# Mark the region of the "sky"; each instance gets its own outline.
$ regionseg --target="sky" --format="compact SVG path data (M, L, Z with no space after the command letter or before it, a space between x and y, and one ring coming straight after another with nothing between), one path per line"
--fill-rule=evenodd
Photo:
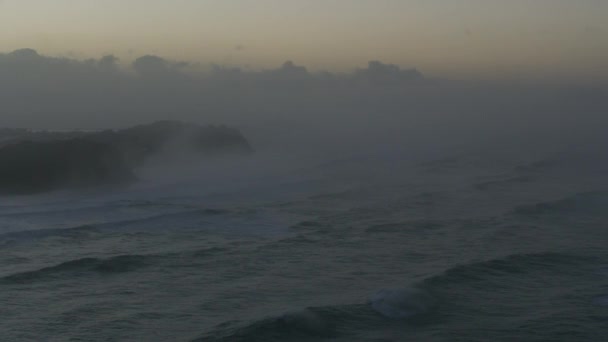
M313 70L348 71L374 60L415 68L435 77L458 78L516 78L575 80L579 82L595 82L608 80L608 1L602 0L306 0L0 0L0 51L5 53L22 48L32 48L45 55L83 59L112 54L129 64L138 57L148 54L158 55L168 59L195 62L204 66L214 64L255 69L275 68L290 59Z
M493 146L525 143L527 147L569 145L604 137L608 121L608 0L296 0L0 0L0 126L59 130L120 128L167 119L206 124L224 124L239 128L258 150L266 148L324 152L334 149L353 151L378 145L385 150L405 147L425 152L462 146Z

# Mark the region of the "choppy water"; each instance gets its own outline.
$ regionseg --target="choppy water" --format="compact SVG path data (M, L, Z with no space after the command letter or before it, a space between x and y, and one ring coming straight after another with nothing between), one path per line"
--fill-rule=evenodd
M403 161L398 158L355 158L291 169L279 173L248 175L247 166L234 166L242 172L236 177L187 178L183 182L145 183L118 193L63 193L34 197L0 198L0 330L3 341L493 341L602 341L608 332L608 190L603 163L587 162L477 158L469 156L422 162Z

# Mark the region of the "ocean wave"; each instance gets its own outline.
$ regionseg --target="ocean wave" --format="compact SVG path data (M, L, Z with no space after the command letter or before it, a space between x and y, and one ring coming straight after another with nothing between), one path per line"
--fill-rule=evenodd
M313 307L299 311L252 321L231 321L218 325L205 335L193 341L226 342L290 341L355 340L361 336L383 336L382 332L397 328L400 332L429 324L437 324L454 315L454 310L462 313L462 298L457 297L460 290L454 291L456 285L469 296L477 296L474 291L489 292L497 291L492 285L518 286L522 283L508 281L505 277L512 279L531 275L538 276L540 287L546 282L547 271L556 274L565 274L579 271L582 265L596 263L596 258L584 256L549 252L548 253L516 254L494 259L455 266L439 274L431 276L407 288L399 289L382 289L372 294L366 304L354 304L338 306ZM593 303L598 306L606 306L608 302L607 297L603 295L594 298ZM474 286L471 282L484 281L483 286ZM487 281L493 282L489 287Z
M573 213L581 214L605 216L607 213L606 208L608 205L608 191L596 191L590 192L579 193L569 197L553 201L540 202L535 204L519 206L514 209L512 213L521 216L533 216L556 215L569 215Z
M334 192L322 193L309 196L308 199L313 201L332 200L347 200L351 199L362 191L361 189L350 189L346 190L338 191Z
M437 306L437 301L425 290L417 288L410 288L406 289L384 289L377 292L370 297L370 304L373 309L387 318L398 319L405 319L429 313Z
M166 221L175 222L175 220L196 218L219 215L227 212L227 211L212 209L198 209L194 210L189 210L172 213L168 213L127 220L104 223L96 226L100 227L113 228L118 228L127 226L138 225L142 223L156 223Z
M63 237L71 237L80 236L98 231L93 225L82 225L74 227L53 229L26 230L22 231L17 231L0 234L0 241L4 241L5 245L7 243L23 240L38 239L58 236Z
M243 324L237 321L226 322L218 326L210 333L199 339L193 340L193 342L259 342L284 341L294 339L310 339L314 340L335 337L337 334L336 326L322 309L309 308L298 312L284 314L277 317L268 318L253 322L249 324Z
M79 205L71 203L69 208L62 207L56 208L46 206L38 210L28 210L24 209L17 211L6 212L0 214L0 217L7 218L19 218L24 217L28 218L35 217L61 216L65 216L73 214L85 214L103 213L112 210L116 210L127 207L131 207L131 202L121 202L120 203ZM22 208L28 208L27 206Z
M567 268L576 269L579 265L587 263L594 262L594 258L575 255L555 253L538 253L534 254L514 254L505 257L455 266L446 270L441 274L427 278L422 283L430 288L436 288L444 284L453 284L461 282L469 282L482 281L505 276L513 276L522 275L529 272L545 271L558 271L562 272Z
M201 249L195 251L191 253L192 257L198 258L202 257L206 257L218 254L224 253L230 250L228 249L230 248L218 247L211 247L207 248Z
M294 340L301 341L314 341L338 338L348 338L350 334L359 330L381 330L388 325L393 324L395 320L410 320L431 312L436 306L436 302L432 296L422 289L400 289L396 290L381 290L374 293L366 304L357 304L317 307L312 307L251 322L233 321L226 322L217 326L209 333L193 341L220 342L265 342Z
M29 220L36 219L42 222L58 219L63 222L73 220L77 221L82 218L87 218L90 220L102 220L108 216L108 212L117 213L113 216L128 218L135 218L148 216L152 213L156 215L165 215L178 214L184 212L192 212L200 211L210 215L227 213L225 210L216 208L203 208L199 205L193 204L176 203L164 201L142 200L130 200L124 199L102 203L91 203L71 204L69 208L61 207L44 206L33 209L24 206L18 210L12 210L0 212L0 219L19 220Z
M512 186L518 184L529 184L538 181L541 177L559 166L561 164L556 160L549 159L520 164L504 174L495 176L488 179L478 181L473 184L473 187L482 191L491 190L495 188L503 188Z
M513 176L495 179L483 181L476 182L473 186L477 189L482 191L489 190L494 188L505 187L511 186L515 184L525 184L534 182L536 180L534 177L527 175L516 175L518 176Z
M56 265L42 268L36 270L16 273L6 276L0 278L0 283L16 283L20 284L52 279L60 279L64 277L79 275L90 275L94 273L104 274L121 273L139 270L140 268L163 264L166 264L173 268L178 267L192 267L197 259L210 257L231 251L225 247L208 247L200 249L152 254L136 255L127 254L125 255L119 255L107 258L99 258L91 257L75 259L60 263Z
M395 233L407 231L417 231L435 230L444 227L444 224L438 221L417 220L415 221L410 221L398 223L393 223L379 224L368 227L365 231L367 233Z
M111 198L101 199L100 198L92 199L87 198L83 200L72 199L64 202L53 201L52 203L42 203L14 205L0 205L0 209L9 209L6 212L0 213L0 217L49 215L54 214L63 215L75 212L91 212L136 208L148 209L148 208L179 209L200 209L200 205L197 205L201 198L197 196L189 197L167 197L150 199L140 198L142 199L135 198L131 199L125 198L115 199Z
M150 263L150 259L156 256L134 255L121 255L105 259L101 258L83 258L67 261L54 266L46 267L36 270L24 272L16 273L0 278L0 282L6 284L23 284L46 280L57 279L61 279L70 276L70 277L85 273L95 272L105 274L120 273L132 271L148 265Z
M302 221L297 223L297 224L291 226L291 228L303 228L301 229L314 228L321 227L324 225L323 224L317 221L311 220L305 220L307 221Z
M544 172L553 168L560 166L560 164L564 162L557 159L544 159L528 163L524 163L519 165L514 168L514 172L522 174L526 174Z
M146 231L151 231L158 227L163 228L167 227L169 223L182 222L190 220L197 220L206 217L212 217L228 213L226 210L214 209L197 209L178 212L162 214L130 219L86 224L63 228L56 228L25 230L14 231L0 234L0 241L5 244L30 240L42 239L52 237L69 237L80 236L94 232L122 230L138 227Z

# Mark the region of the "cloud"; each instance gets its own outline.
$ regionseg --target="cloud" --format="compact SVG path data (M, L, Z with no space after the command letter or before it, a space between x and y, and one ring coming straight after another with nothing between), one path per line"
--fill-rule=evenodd
M19 49L12 52L7 55L16 59L24 61L38 59L42 57L35 50L27 48L23 48L25 49Z
M170 66L168 62L164 59L157 56L151 55L146 55L136 59L132 65L134 70L140 74L145 76L150 75L166 74L170 72Z
M119 59L116 57L112 55L106 55L101 58L98 63L99 67L103 69L115 69L117 68Z
M117 128L158 120L173 119L203 123L222 123L240 127L258 149L285 149L307 151L360 150L377 144L394 148L417 148L435 146L455 148L464 144L501 140L507 145L521 140L538 144L565 143L602 130L608 123L608 94L605 88L592 86L534 85L503 83L429 80L416 69L375 61L350 73L313 72L289 60L274 69L253 71L216 65L209 71L197 70L187 63L170 61L159 56L147 55L138 58L129 66L122 66L116 57L110 55L90 60L82 60L44 56L31 49L22 49L0 55L0 127L19 127L59 129L92 129Z
M286 74L297 75L304 75L308 74L306 67L294 65L293 61L286 61L279 70L279 72Z
M581 31L582 35L583 35L595 38L600 38L605 39L606 35L606 30L599 26L587 25Z
M416 69L410 69L402 70L399 66L392 64L385 64L379 61L370 61L366 69L358 69L353 76L357 79L377 84L398 84L410 81L423 79L423 75Z

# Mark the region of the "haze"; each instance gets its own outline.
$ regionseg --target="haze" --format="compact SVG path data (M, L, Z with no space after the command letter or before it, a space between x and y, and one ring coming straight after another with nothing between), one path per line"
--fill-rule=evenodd
M307 1L285 0L201 0L162 1L158 0L100 1L48 0L2 0L0 4L0 51L8 52L20 48L33 48L46 55L79 58L95 58L109 54L119 57L124 64L142 55L152 54L175 60L245 67L252 69L272 68L287 60L293 60L313 70L346 71L365 66L369 60L380 60L409 67L415 67L434 77L479 78L489 79L508 78L575 80L579 82L604 82L608 77L608 45L607 32L608 2L601 0L538 0L534 1L470 0L445 1L441 0L313 0Z
M294 342L343 341L607 341L608 261L608 0L0 0L0 341Z
M384 150L407 147L422 153L469 144L473 146L490 146L500 140L502 144L524 143L528 146L567 144L603 135L607 123L608 45L607 32L608 2L588 0L488 1L475 0L443 1L228 1L39 1L7 0L0 2L0 127L20 127L57 130L118 128L159 120L174 119L204 124L217 123L239 127L259 151L267 147L327 151L333 148L352 152L375 145Z

